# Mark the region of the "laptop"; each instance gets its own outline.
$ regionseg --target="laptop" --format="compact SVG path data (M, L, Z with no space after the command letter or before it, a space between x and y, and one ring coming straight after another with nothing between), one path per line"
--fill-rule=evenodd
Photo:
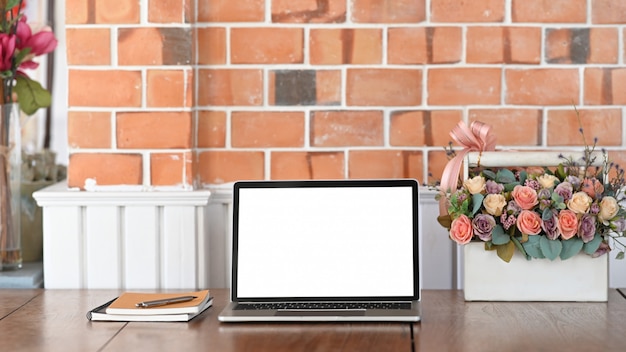
M414 322L420 320L420 283L418 231L418 182L412 179L395 179L391 180L317 180L295 181L243 181L234 183L231 301L217 317L222 322L279 321L405 321Z

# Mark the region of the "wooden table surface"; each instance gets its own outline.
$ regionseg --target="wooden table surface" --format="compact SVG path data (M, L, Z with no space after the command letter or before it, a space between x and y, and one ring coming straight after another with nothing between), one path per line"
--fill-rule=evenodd
M626 349L626 299L616 290L610 290L608 303L464 302L462 291L423 291L423 314L421 323L273 323L269 324L249 323L238 324L217 322L217 316L228 300L228 291L223 289L211 290L214 297L214 306L188 323L90 322L84 317L87 311L118 295L116 290L22 290L0 289L0 351L249 351L543 351L621 351Z

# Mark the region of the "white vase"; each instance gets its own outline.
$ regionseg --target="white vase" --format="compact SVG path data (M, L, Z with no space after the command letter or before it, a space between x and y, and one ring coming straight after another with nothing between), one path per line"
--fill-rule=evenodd
M582 252L566 260L558 258L553 261L546 259L536 259L528 260L517 250L509 263L505 262L493 251L485 251L483 242L471 242L463 247L464 267L464 295L466 301L584 301L605 302L608 298L608 253L596 259Z

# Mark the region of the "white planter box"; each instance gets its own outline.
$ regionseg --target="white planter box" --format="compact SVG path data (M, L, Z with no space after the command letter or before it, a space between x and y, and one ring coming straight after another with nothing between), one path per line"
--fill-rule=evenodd
M466 301L590 301L603 302L608 300L608 254L595 259L583 253L563 261L558 258L553 261L546 259L537 259L527 260L520 252L516 251L511 261L507 263L500 259L494 251L485 251L483 242L473 242L464 246L464 295Z

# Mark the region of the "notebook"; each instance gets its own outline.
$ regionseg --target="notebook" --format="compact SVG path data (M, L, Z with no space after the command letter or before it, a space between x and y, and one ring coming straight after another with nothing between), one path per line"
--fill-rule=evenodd
M234 183L231 301L217 317L224 322L267 321L420 321L420 296L418 216L418 182L412 179L389 180L320 180L298 181L243 181Z

